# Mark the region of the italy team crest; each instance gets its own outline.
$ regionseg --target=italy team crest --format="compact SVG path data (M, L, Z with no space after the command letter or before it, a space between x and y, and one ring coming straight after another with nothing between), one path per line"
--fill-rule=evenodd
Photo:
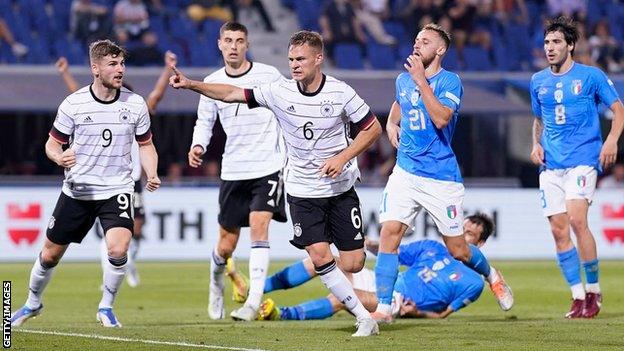
M410 100L412 105L414 105L415 106L418 102L420 98L420 92L418 90L414 90L416 91L412 92Z
M452 206L448 206L446 210L447 210L447 216L451 219L452 219L456 218L457 214L457 210L455 205L450 205Z
M587 180L585 176L578 176L577 179L577 185L582 188L584 188L586 186L586 182Z
M572 83L572 92L574 95L578 95L581 93L582 87L582 81L580 80L573 80Z

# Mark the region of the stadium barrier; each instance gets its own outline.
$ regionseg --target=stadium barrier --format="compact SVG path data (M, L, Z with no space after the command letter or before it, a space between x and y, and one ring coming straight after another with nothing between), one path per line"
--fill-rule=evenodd
M140 260L207 260L217 236L218 187L167 187L144 196L146 210L145 241L141 243ZM472 188L466 190L465 213L469 214L479 210L491 215L496 220L496 232L483 250L491 259L551 259L555 256L553 240L546 220L542 216L538 189L494 189ZM2 189L0 200L0 261L32 261L41 248L53 209L60 192L58 187L13 187ZM624 197L621 190L613 191L598 191L589 212L589 225L595 236L600 258L624 259ZM304 252L296 249L287 242L292 237L292 224L272 222L270 229L271 259L293 259L304 257ZM362 202L363 232L374 238L378 238L379 228L377 211L383 188L359 187L358 192ZM97 260L99 253L99 236L93 229L83 241L82 245L72 245L66 254L66 260ZM421 213L405 238L405 242L426 238L439 238L433 221L428 216ZM243 230L236 253L236 257L248 257L250 244L248 230Z

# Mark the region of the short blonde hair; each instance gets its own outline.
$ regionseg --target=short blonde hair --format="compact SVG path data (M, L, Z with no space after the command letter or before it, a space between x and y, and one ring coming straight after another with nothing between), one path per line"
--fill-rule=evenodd
M435 23L429 23L422 28L422 30L430 30L436 32L444 42L447 50L450 46L451 40L451 35L441 26Z
M89 45L89 57L91 62L98 61L105 57L109 55L113 57L117 57L121 56L125 58L128 56L126 50L110 40L106 39L107 40L99 40L94 42Z
M289 48L293 46L298 46L302 45L307 44L311 47L316 49L322 52L323 50L323 41L321 36L318 32L305 30L294 33L290 39L289 44Z

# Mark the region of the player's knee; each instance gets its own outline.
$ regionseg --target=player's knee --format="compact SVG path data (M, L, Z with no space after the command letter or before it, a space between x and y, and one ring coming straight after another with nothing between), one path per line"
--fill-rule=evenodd
M380 232L380 236L383 237L394 237L401 236L402 232L402 228L403 224L398 222L394 223L393 223L388 222L383 224Z
M52 268L56 266L59 262L62 256L62 255L49 251L42 251L39 256L39 260L41 265L46 268Z
M570 225L575 233L578 234L584 233L587 228L587 222L584 218L576 216L570 216Z
M123 257L127 255L128 245L120 244L122 243L119 243L115 244L109 244L108 251L108 256L111 257L115 258L119 258Z

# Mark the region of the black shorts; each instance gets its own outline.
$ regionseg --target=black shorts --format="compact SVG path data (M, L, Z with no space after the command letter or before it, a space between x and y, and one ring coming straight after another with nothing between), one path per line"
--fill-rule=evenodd
M228 229L245 227L249 227L249 216L251 211L264 211L273 212L273 219L279 222L287 222L283 189L283 183L280 171L274 173L264 177L254 179L233 181L223 181L220 188L219 199L220 211L218 217L219 224L224 228Z
M362 232L363 226L359 199L355 190L352 188L346 192L336 196L325 198L301 198L287 195L294 231L294 235L291 244L300 249L318 242L324 242L333 243L340 251L349 251L364 248L364 236Z
M139 218L144 220L145 216L145 212L143 198L143 187L141 181L135 181L133 198L134 216L135 218Z
M47 228L47 238L54 243L61 245L65 245L73 242L80 243L93 225L96 218L98 217L105 234L109 229L121 227L125 228L133 232L133 216L131 194L123 194L115 195L108 199L102 200L78 200L61 193L58 200Z

